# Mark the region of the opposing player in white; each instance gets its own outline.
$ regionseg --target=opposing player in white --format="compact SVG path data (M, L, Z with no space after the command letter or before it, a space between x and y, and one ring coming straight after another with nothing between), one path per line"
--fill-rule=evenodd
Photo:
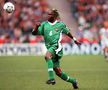
M108 21L106 21L104 22L104 26L105 27L101 28L100 33L101 43L103 51L104 56L107 61L108 61Z

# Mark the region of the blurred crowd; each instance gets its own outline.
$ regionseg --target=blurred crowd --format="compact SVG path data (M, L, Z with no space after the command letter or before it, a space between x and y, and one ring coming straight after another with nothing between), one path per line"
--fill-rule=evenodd
M31 43L42 42L44 41L42 36L38 36L38 35L35 37L31 35L31 32L34 26L36 21L40 21L41 22L45 20L47 14L46 14L50 7L47 2L46 0L14 0L15 9L14 13L10 14L8 14L3 10L3 6L5 2L5 1L9 1L7 0L1 0L0 5L0 44L7 43ZM78 30L76 33L78 37L79 40L85 43L99 43L100 41L100 33L99 33L102 28L108 28L108 0L68 0L71 4L71 8L73 17L75 18L78 25ZM64 35L63 34L63 38L62 42L71 42L70 38L69 38Z
M108 0L68 0L71 4L71 8L73 17L76 19L78 25L78 29L77 34L79 37L79 38L82 42L89 43L100 43L100 30L103 28L107 28L108 30Z
M43 40L42 36L38 36L34 37L31 35L31 32L34 26L36 21L40 21L40 22L44 20L46 16L46 13L50 7L49 6L47 2L45 1L47 0L14 0L15 9L14 13L10 14L6 13L3 9L3 6L5 2L5 0L3 0L0 3L0 44L7 43L28 43L43 42ZM7 1L9 0L6 0Z

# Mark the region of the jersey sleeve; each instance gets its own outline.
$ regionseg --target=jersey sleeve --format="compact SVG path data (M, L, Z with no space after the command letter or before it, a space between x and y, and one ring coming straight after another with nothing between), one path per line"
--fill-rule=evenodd
M70 32L70 29L64 24L63 23L62 33L67 34Z
M38 28L38 33L36 34L40 35L44 35L44 21Z

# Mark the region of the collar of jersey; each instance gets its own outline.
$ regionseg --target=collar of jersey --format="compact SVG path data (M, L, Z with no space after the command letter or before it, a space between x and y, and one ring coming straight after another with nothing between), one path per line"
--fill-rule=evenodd
M51 25L55 25L58 21L57 19L56 21L52 23L48 21L49 24Z

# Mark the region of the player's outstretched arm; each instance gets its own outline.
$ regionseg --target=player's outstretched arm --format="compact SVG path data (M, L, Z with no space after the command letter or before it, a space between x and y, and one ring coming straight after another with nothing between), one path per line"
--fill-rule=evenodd
M72 40L76 43L74 44L81 45L81 41L80 43L70 32L67 34L71 39L74 39Z
M35 28L32 30L32 35L37 35L38 29L38 27L42 24L40 22L36 22Z

